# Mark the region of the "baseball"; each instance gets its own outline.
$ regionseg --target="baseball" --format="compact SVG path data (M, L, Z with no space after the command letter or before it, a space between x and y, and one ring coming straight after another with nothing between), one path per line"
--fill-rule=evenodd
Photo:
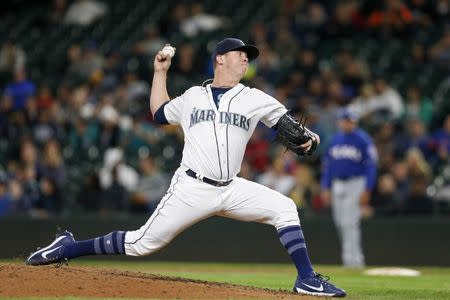
M163 47L162 51L164 54L170 56L172 58L174 56L175 52L175 48L171 46L169 45L171 44L167 44Z

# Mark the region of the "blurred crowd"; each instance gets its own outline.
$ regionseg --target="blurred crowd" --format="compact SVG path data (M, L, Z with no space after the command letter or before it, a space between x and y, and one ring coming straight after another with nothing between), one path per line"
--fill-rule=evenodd
M238 37L260 48L261 55L251 66L245 78L246 84L259 88L285 104L293 114L308 116L307 125L320 135L322 142L316 154L310 157L299 159L274 142L274 131L263 126L258 126L248 145L240 176L255 180L292 198L301 210L315 214L328 213L320 198L319 185L321 158L330 138L336 131L336 114L339 107L348 106L360 115L360 125L373 136L379 155L379 175L371 204L375 216L445 213L450 212L450 119L449 98L435 99L438 82L424 82L436 89L425 89L423 83L412 79L400 88L387 79L386 72L394 72L409 78L427 68L444 73L444 80L438 84L441 90L450 90L450 22L450 0L322 1L278 0L268 20L249 19L246 32L235 27L233 18L207 10L201 2L181 1L167 9L162 18L148 24L142 36L125 49L118 42L107 49L100 47L102 41L72 42L67 49L63 67L40 73L39 80L28 75L27 52L14 37L4 38L0 46L0 216L20 214L41 217L80 212L108 213L153 211L169 185L171 174L178 166L181 156L183 137L179 129L172 126L158 126L153 123L148 104L154 54L169 41L178 49L169 73L169 92L173 98L192 85L201 85L204 80L213 77L209 48L225 34ZM98 24L109 12L114 3L91 0L53 0L36 26L73 26L84 27ZM387 48L394 39L410 45L405 53L380 67L345 45L331 51L321 46L324 42L348 40L358 43L358 38L366 36L376 39ZM435 35L438 27L438 35L427 43L416 42L416 34Z

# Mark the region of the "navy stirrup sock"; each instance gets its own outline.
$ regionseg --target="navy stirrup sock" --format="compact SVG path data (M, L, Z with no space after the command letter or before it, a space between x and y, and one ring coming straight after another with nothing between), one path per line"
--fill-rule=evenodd
M125 234L127 232L121 231L114 231L104 236L98 237L93 239L81 241L77 241L74 243L67 246L64 250L65 257L69 258L73 258L81 256L92 255L119 254L125 254L124 244Z
M300 226L290 226L278 230L278 234L281 242L287 250L293 261L297 269L299 277L302 279L315 276L315 274L309 258L303 233Z

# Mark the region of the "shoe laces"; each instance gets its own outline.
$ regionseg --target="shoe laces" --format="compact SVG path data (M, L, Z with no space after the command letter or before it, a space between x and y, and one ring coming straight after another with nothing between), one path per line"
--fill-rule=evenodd
M319 274L321 273L316 273L315 277L318 281L319 280L325 284L329 286L332 286L332 284L328 282L330 279L330 277L325 275Z

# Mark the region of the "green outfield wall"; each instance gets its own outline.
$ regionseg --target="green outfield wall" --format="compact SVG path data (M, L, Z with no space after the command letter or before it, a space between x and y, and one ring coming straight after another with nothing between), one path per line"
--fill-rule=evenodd
M279 242L275 229L266 225L239 222L222 218L212 218L193 226L179 236L165 248L149 257L141 258L126 258L120 255L120 259L141 259L173 261L276 262L289 262L289 258ZM371 265L421 265L450 266L450 217L373 219L363 222L363 240L367 263ZM38 246L42 246L51 242L57 230L71 229L77 239L86 239L117 230L135 230L147 221L147 216L134 216L117 216L113 217L85 216L41 220L26 218L12 218L0 219L0 258L24 258ZM339 243L334 226L330 218L322 218L306 218L302 223L311 259L314 263L327 264L340 264ZM117 255L107 259L118 259Z

